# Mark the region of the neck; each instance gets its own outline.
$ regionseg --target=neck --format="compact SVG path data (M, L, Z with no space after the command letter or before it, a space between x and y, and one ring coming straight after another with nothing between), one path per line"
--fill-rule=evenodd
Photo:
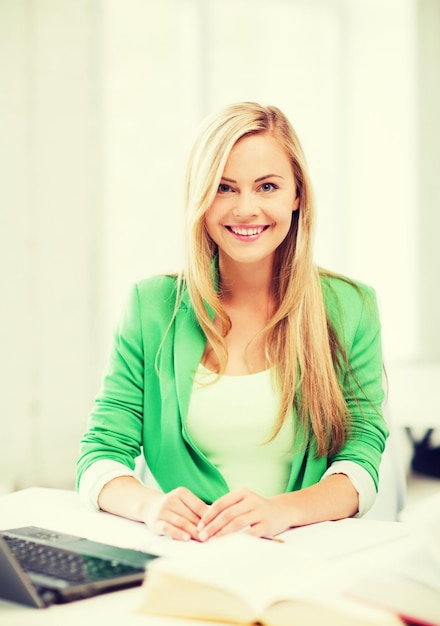
M221 285L222 299L226 302L238 304L243 302L247 307L254 306L263 301L267 303L272 297L272 260L270 259L265 263L251 264L230 262L229 259L219 258L219 267L221 279Z

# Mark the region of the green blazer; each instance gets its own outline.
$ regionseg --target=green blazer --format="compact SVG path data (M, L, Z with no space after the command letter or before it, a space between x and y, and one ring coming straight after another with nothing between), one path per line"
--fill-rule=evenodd
M180 486L185 486L209 504L228 491L228 486L218 470L190 440L185 427L194 374L204 351L206 339L198 323L187 292L183 298L157 358L158 350L172 318L175 304L176 278L169 276L157 276L140 282L133 286L115 333L114 343L102 387L89 418L88 428L81 441L80 454L77 464L77 485L85 470L96 461L104 459L115 460L134 470L135 458L143 452L147 463L158 484L166 492ZM321 281L328 317L346 350L358 384L353 384L347 371L344 375L344 390L352 420L351 436L342 450L333 457L314 458L312 440L308 446L296 445L287 491L297 490L317 483L331 463L337 460L351 460L364 467L378 485L378 470L388 431L382 415L383 390L380 324L375 294L370 287L357 283L357 288L348 282L334 277L323 277Z

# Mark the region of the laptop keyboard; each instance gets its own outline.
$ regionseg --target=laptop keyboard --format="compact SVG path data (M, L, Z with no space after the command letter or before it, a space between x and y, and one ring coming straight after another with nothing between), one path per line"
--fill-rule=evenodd
M145 570L118 561L74 553L64 549L50 546L4 534L3 538L7 543L9 548L24 570L30 574L40 574L67 581L74 584L87 583L114 577L122 574L140 572Z

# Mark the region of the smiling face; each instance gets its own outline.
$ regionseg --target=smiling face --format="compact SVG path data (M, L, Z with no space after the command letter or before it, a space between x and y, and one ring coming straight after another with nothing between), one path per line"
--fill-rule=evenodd
M288 234L292 219L292 212L298 209L299 203L292 167L286 152L277 140L267 133L246 136L238 141L232 149L225 166L215 199L205 215L205 226L211 238L218 246L220 262L228 260L238 263L272 263L275 251Z

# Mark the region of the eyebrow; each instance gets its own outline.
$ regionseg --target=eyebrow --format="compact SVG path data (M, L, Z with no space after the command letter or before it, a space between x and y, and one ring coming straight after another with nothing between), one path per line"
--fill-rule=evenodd
M274 177L284 179L284 177L273 173L274 174L268 174L255 179L254 183L260 182L268 178L272 178ZM236 184L237 182L236 180L232 179L222 176L221 180L222 180Z

